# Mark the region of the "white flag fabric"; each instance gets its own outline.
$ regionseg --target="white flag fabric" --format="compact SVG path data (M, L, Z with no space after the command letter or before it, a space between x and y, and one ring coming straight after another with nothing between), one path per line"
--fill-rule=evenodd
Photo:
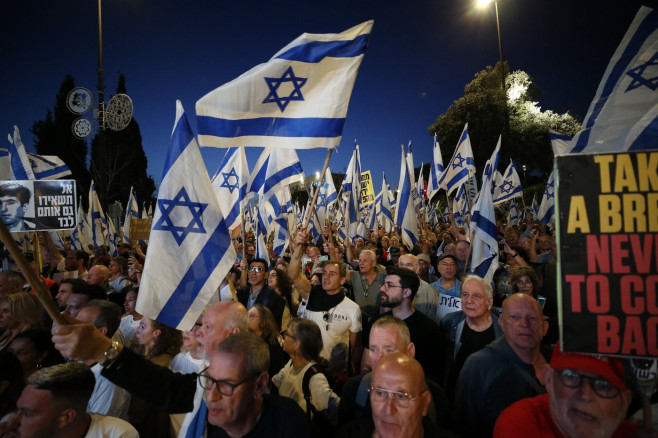
M45 156L28 153L27 156L30 162L36 180L53 180L65 177L72 174L67 165L57 156Z
M92 242L95 248L101 247L109 244L109 239L108 232L109 228L108 223L100 202L93 179L90 184L89 199L89 206L88 221L90 225L91 231Z
M583 123L582 130L573 138L570 153L601 153L655 149L658 142L658 83L656 79L658 59L658 11L647 7L641 7L609 63Z
M265 177L262 189L263 197L266 201L284 188L296 182L304 182L305 176L296 151L293 149L282 149L272 148L267 163Z
M549 130L549 134L552 148L555 156L560 155L567 154L571 151L572 145L572 137L556 132L552 130Z
M431 200L434 196L440 189L439 182L441 180L444 170L443 161L437 136L435 133L434 137L433 156L433 160L431 168L428 182L427 193L427 197Z
M396 226L400 227L400 236L410 251L419 240L420 234L418 224L418 219L413 201L411 181L409 174L409 170L403 147L401 159L400 178L399 177L396 217Z
M139 217L138 205L135 193L134 192L133 187L131 187L129 198L126 207L126 212L124 220L123 231L123 238L125 243L130 243L130 239L131 219L133 218L138 219Z
M493 200L494 205L498 204L523 195L520 179L511 160L510 163L505 171L501 182L497 184L494 189Z
M545 224L549 224L554 220L555 210L555 199L554 174L554 170L550 175L543 195L541 203L539 207L538 215L540 220Z
M342 186L342 199L345 204L344 215L348 229L348 234L352 239L356 238L357 229L360 218L359 212L360 210L360 195L361 167L359 149L358 145L356 145L349 163Z
M175 122L158 197L137 304L137 312L183 331L189 331L215 292L237 257L202 157L181 103L177 101Z
M498 267L498 248L496 222L494 209L491 194L491 175L485 170L483 177L482 187L479 194L477 203L474 206L470 226L473 231L472 248L472 259L470 269L472 272L492 283L494 273ZM493 163L488 160L487 165L493 167Z
M13 140L10 139L9 153L11 169L11 180L34 180L36 179L25 148L20 136L20 132L18 127L14 125L14 131Z
M250 146L303 149L323 147L331 149L340 143L353 85L369 39L374 21L367 21L339 34L303 34L274 55L269 62L256 66L236 79L216 89L197 101L196 107L200 146L217 147Z
M245 152L243 147L235 147L228 149L220 164L219 168L211 182L217 196L222 214L229 229L233 229L239 225L241 221L241 212L244 208L246 204L249 175L248 166Z
M407 168L408 166L410 180L412 191L412 197L414 202L414 206L420 209L420 200L418 194L417 186L415 178L415 171L411 141L409 141L406 151L405 157L407 162Z
M391 211L391 206L390 202L388 184L386 183L385 174L386 173L382 172L382 180L381 197L381 201L379 205L379 212L378 219L385 231L388 233L392 230L394 222L393 221L393 217Z
M539 205L537 201L536 194L535 192L533 195L533 199L531 207L531 212L533 220L539 220Z
M468 124L466 123L452 157L439 182L439 187L445 189L448 195L469 179L469 175L475 172L475 166L470 139L468 133Z
M317 213L323 227L327 221L336 205L337 199L337 194L331 173L330 167L327 167L324 177L324 182L321 188L316 205Z

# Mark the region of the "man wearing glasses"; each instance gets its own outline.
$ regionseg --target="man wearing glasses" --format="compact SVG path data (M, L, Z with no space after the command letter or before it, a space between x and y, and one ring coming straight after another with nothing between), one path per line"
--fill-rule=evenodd
M378 361L373 370L371 384L369 391L370 403L372 411L372 422L356 421L349 423L338 433L337 437L369 437L374 436L384 438L393 437L397 438L446 437L454 437L453 434L432 423L425 417L429 409L431 398L430 392L426 388L425 376L422 367L418 361L403 352L396 352L383 357Z
M503 412L496 423L494 437L534 436L575 438L580 437L637 437L638 426L625 418L631 399L631 391L626 387L623 365L617 358L568 353L561 352L559 342L555 348L550 364L544 365L543 374L548 394L522 400L512 405Z
M262 304L270 309L280 329L281 327L285 304L283 298L267 284L268 273L266 260L257 258L250 261L247 268L247 261L243 259L239 264L242 270L241 283L249 285L237 291L238 301L244 305L249 310L256 304Z

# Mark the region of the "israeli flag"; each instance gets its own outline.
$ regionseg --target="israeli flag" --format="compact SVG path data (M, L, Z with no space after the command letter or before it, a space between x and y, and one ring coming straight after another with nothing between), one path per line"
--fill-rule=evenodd
M417 183L416 182L417 188L417 192L419 200L420 205L422 206L424 202L425 191L424 186L423 169L424 165L425 164L421 163L419 177Z
M267 163L266 171L261 193L266 201L284 188L296 182L304 182L305 176L296 151L293 149L276 149L271 149Z
M554 221L555 211L555 199L554 174L554 170L550 175L548 180L546 186L538 212L539 220L543 222L544 224L548 224Z
M408 247L410 251L418 241L420 236L418 224L418 219L413 201L410 174L403 147L401 161L400 175L398 187L398 198L396 214L396 226L400 227L401 231L400 235L403 241Z
M409 172L410 181L412 189L412 195L414 203L414 206L420 208L420 200L415 178L415 171L411 141L409 141L406 151L405 155Z
M520 179L511 160L510 163L506 169L501 182L498 183L494 189L493 200L494 205L498 204L523 195Z
M36 180L31 164L20 136L20 132L18 127L14 125L14 132L13 139L9 138L9 151L11 171L11 180Z
M241 212L246 205L249 176L248 166L245 152L243 147L234 147L228 149L225 154L215 175L211 180L212 186L217 196L222 214L229 229L237 227L241 222Z
M262 196L257 210L255 241L256 239L255 257L266 260L268 267L270 264L269 253L266 242L267 242L267 227L265 220L267 214L263 200ZM230 265L227 270L230 269Z
M107 245L109 238L108 234L109 228L108 223L100 202L93 179L90 184L89 197L89 207L88 220L91 230L91 237L93 246L96 248Z
M517 203L516 199L512 199L509 204L508 208L507 217L507 223L515 226L519 224L522 218L522 212Z
M236 79L216 89L200 99L196 105L200 145L213 147L256 146L302 149L319 148L333 148L340 143L353 85L369 39L374 21L367 21L339 34L303 34L274 55L269 62L256 66Z
M356 238L357 229L360 218L359 212L360 210L360 193L361 169L359 149L358 145L356 145L347 169L342 186L342 198L344 205L344 214L348 228L348 234L352 239Z
M433 160L431 168L428 182L427 193L427 197L431 200L434 196L440 189L439 182L441 180L444 170L443 161L437 136L435 133L434 137L433 156Z
M570 153L572 146L572 137L562 134L552 130L549 130L549 134L552 148L555 156L560 155L566 154Z
M381 200L379 204L378 219L381 225L388 234L393 228L394 223L393 220L393 216L391 212L391 205L390 201L388 185L386 181L385 174L386 173L382 172L382 186L380 194L381 194Z
M533 194L533 199L531 209L533 220L539 220L539 207L536 196L536 193Z
M32 168L35 178L39 180L53 180L65 177L72 174L67 165L57 156L45 156L28 153L27 156Z
M495 214L491 194L491 174L485 170L483 177L482 187L477 202L474 206L470 226L473 232L472 247L472 259L470 269L472 272L492 283L494 273L498 267L498 246ZM493 167L494 164L488 161L487 166Z
M454 218L456 223L460 226L464 226L466 222L466 218L470 210L467 200L467 192L466 185L461 185L453 201L452 209Z
M130 243L131 218L138 219L139 217L139 208L136 196L134 192L134 188L131 186L129 198L126 207L126 213L124 218L123 233L123 238L125 243Z
M183 331L190 330L237 258L226 223L223 217L202 157L181 103L177 100L175 122L159 192L137 304L137 312Z
M475 173L475 165L470 140L468 133L468 125L466 123L456 148L450 161L439 182L439 187L445 189L448 195L468 180L470 174Z
M288 245L289 239L289 218L291 215L292 210L291 197L289 187L286 187L274 196L269 198L269 202L272 208L275 213L275 217L272 224L274 236L272 250L280 256L283 256Z
M601 153L655 149L658 142L658 48L658 11L642 6L610 61L583 123L582 129L573 139L570 153Z
M334 208L335 208L338 197L333 180L330 168L327 166L324 177L324 183L322 187L318 199L317 206L318 215L323 225L330 216Z

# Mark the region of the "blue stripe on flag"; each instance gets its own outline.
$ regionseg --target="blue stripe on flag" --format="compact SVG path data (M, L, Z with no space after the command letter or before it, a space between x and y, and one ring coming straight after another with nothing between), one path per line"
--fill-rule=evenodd
M184 116L179 118L178 122L172 134L172 137L170 141L171 146L168 151L162 176L162 181L173 164L187 147L194 138L194 135L189 124Z
M649 36L655 31L658 26L658 10L651 10L639 26L612 70L604 86L601 94L587 123L578 139L579 140L570 153L579 153L587 146L592 127L596 122L610 95L619 81L621 76L626 72L628 65L635 57Z
M497 235L497 231L496 224L487 217L483 215L481 215L479 210L477 210L473 213L473 217L471 219L471 223L476 224L476 226L490 236L496 241Z
M340 41L315 41L293 47L287 51L276 57L276 59L283 59L311 63L319 63L324 57L345 58L355 57L362 54L366 48L370 34L365 34L359 36L352 40Z
M649 145L648 140L653 142L658 136L658 117L656 117L645 127L641 134L637 137L633 143L628 149L628 151L641 150L646 150L648 145Z
M63 166L59 167L50 169L46 169L42 171L39 171L35 173L35 177L38 179L44 179L51 176L55 175L62 174L68 171L70 172L69 168L66 166Z
M248 136L304 137L338 137L342 135L345 118L275 118L271 117L233 120L217 118L208 116L197 116L197 124L199 135L206 135L230 138Z
M191 306L210 275L218 265L232 243L230 234L224 220L222 220L215 229L199 254L183 276L180 282L155 319L171 327L177 327Z
M286 178L304 173L298 161L285 168L278 171L266 179L263 192L264 194L268 194L271 189Z

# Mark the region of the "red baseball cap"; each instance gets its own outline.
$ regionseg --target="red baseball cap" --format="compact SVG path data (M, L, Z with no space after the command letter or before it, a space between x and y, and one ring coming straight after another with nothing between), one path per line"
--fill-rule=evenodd
M558 342L555 347L553 353L550 363L551 368L558 370L569 369L584 371L594 374L608 381L621 390L626 390L625 375L622 363L619 359L611 357L562 352L560 348L560 343Z

